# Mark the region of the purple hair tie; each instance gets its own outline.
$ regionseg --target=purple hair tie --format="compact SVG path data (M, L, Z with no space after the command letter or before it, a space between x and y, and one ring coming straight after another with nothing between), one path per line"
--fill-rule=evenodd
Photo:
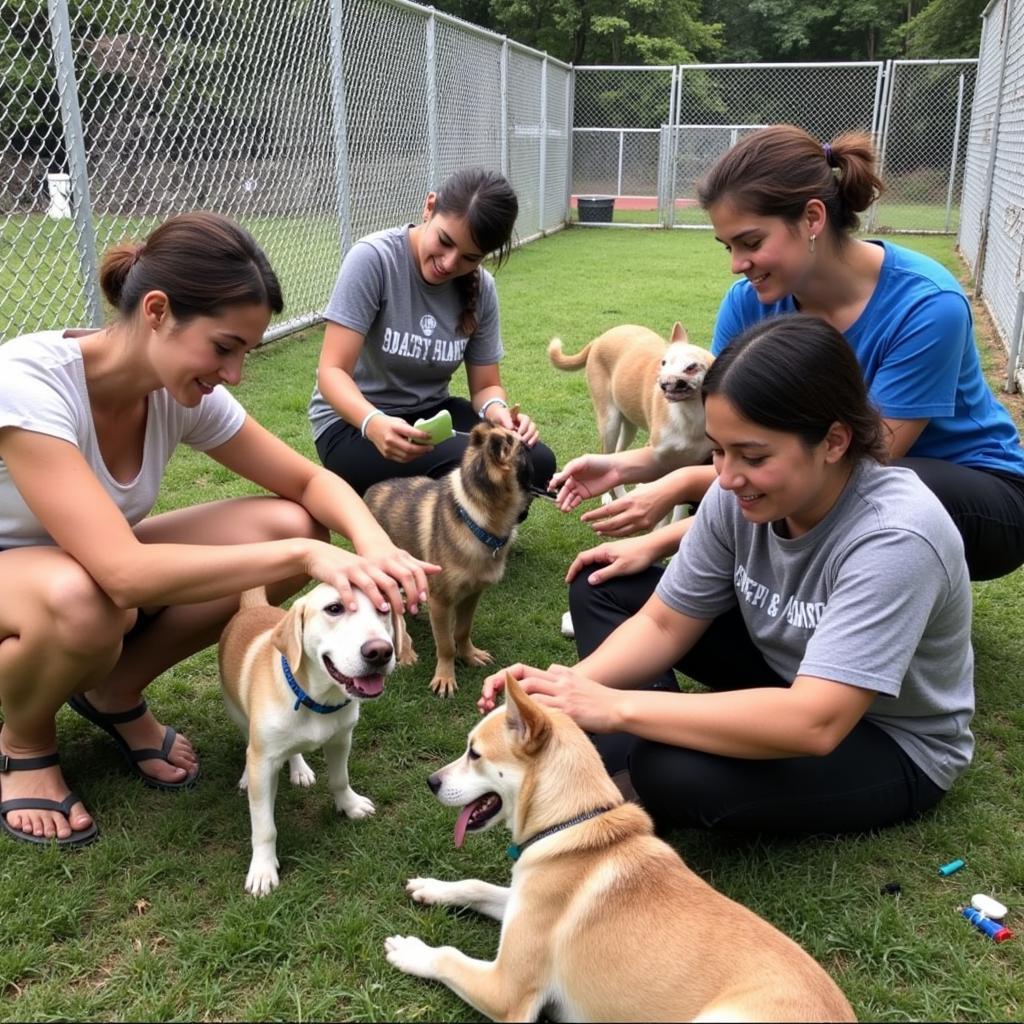
M834 161L832 149L830 143L823 143L823 152L828 166L835 168L837 165Z

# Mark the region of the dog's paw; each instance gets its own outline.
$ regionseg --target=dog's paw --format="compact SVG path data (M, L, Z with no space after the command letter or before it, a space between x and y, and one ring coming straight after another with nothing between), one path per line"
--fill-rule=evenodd
M356 793L351 789L336 798L336 809L351 819L362 819L375 814L375 806L371 800Z
M243 772L237 784L237 788L242 792L246 792L248 788L248 772L246 767Z
M464 649L459 652L459 658L466 664L472 666L480 666L492 664L494 660L493 656L486 650L478 648L470 644Z
M400 654L398 658L398 664L405 667L415 665L419 659L418 655L414 649L411 642L407 642L403 646Z
M315 782L316 778L315 774L305 761L301 755L296 755L289 760L289 774L290 782L294 785L306 788L311 787Z
M437 695L443 698L453 697L458 688L455 676L449 676L437 675L432 680L430 684L430 689Z
M451 902L448 893L452 883L445 882L432 878L412 878L407 881L406 890L413 901L426 905L446 905Z
M408 974L423 978L432 978L434 974L433 966L434 950L416 937L395 935L385 939L386 958L391 965Z
M262 897L267 895L279 886L278 862L275 856L271 861L254 856L251 862L245 885L245 891L257 897Z

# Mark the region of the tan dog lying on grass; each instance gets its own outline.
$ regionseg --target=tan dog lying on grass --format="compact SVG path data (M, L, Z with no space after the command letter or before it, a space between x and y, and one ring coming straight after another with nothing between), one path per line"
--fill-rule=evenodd
M652 447L663 472L706 461L712 448L706 437L701 388L705 375L714 358L709 351L689 343L686 331L676 322L668 344L649 328L635 325L620 325L595 338L574 356L563 355L561 339L553 338L548 347L549 360L560 370L576 370L584 367L604 454L629 448L639 429L648 430Z
M429 611L437 658L431 689L440 696L450 696L456 691L455 658L469 665L486 665L493 660L490 653L474 646L470 634L477 605L484 591L502 578L517 525L531 502L531 472L526 445L513 431L483 422L474 427L459 467L438 480L423 476L384 480L368 488L364 501L394 543L418 557L442 566L442 572L430 580ZM410 637L403 626L399 662L407 665L417 660Z
M264 587L243 593L240 609L227 625L220 639L219 662L223 693L229 714L247 737L246 767L238 786L248 792L252 832L252 856L244 889L260 897L279 885L274 807L280 770L287 759L291 783L308 788L316 779L301 753L322 747L326 756L329 784L337 811L358 820L374 813L373 803L350 788L348 762L352 734L362 701L375 699L383 692L385 678L395 667L395 634L401 619L393 613L377 611L365 595L356 590L357 611L347 611L335 589L323 583L293 603L288 611L267 604Z
M388 961L406 973L444 983L479 1012L495 1020L654 1021L852 1021L855 1015L839 988L806 952L763 919L719 893L690 870L671 847L654 836L650 817L636 804L625 803L588 738L567 716L533 702L509 675L506 705L494 710L470 733L466 754L429 777L429 786L443 804L461 807L454 835L459 846L466 831L481 831L502 822L512 831L514 865L509 889L473 879L454 882L415 877L406 886L414 901L425 904L468 907L502 922L501 939L494 962L472 959L450 946L431 948L415 937L392 936L384 943Z

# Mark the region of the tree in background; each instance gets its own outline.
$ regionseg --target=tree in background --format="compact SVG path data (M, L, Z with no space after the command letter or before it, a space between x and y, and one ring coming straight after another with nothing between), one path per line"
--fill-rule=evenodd
M435 7L576 64L656 64L717 62L876 60L905 57L928 58L973 57L979 52L982 13L987 0L660 0L437 0Z

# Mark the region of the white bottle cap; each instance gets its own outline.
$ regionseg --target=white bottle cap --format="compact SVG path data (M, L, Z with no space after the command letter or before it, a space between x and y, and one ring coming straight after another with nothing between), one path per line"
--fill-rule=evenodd
M1008 912L1006 907L994 899L984 894L975 894L971 899L971 904L975 909L988 918L992 920L1001 920Z

